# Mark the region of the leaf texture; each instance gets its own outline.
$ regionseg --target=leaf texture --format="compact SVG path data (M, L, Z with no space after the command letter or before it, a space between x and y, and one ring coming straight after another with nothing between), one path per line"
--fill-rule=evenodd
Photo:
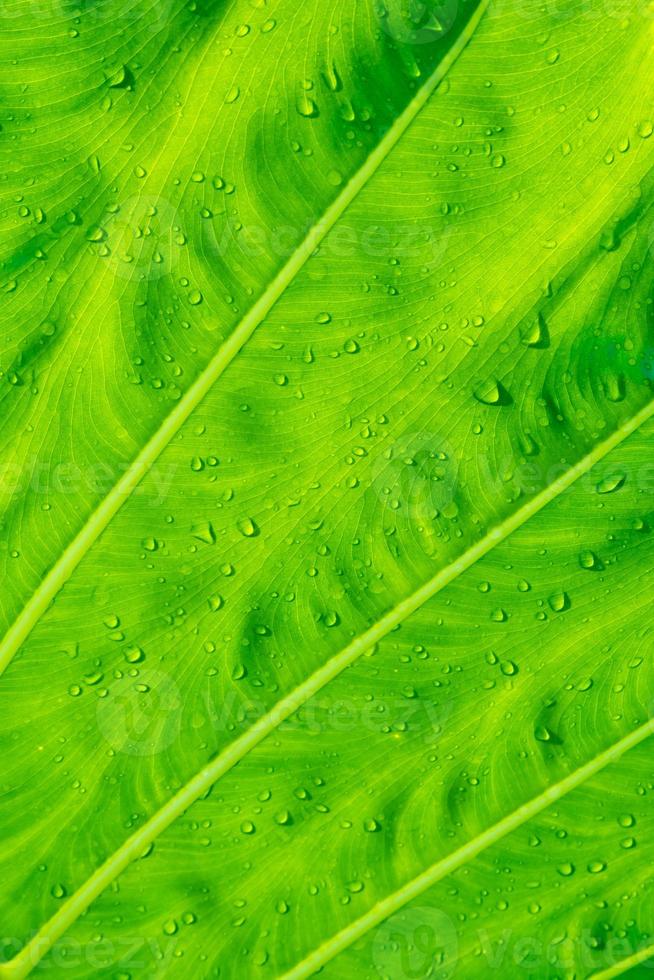
M601 0L572 4L565 15L551 6L434 2L416 12L399 4L235 3L54 7L32 22L23 3L7 10L0 84L6 176L2 217L3 592L0 694L3 965L0 976L100 976L341 977L615 976L646 958L654 929L649 895L654 675L650 668L652 342L654 27L645 7L607 16Z

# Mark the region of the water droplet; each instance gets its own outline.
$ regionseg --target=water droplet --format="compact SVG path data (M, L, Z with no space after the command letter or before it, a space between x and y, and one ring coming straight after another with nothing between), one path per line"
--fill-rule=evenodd
M212 545L215 544L216 538L215 532L211 523L209 522L203 522L192 527L191 532L196 539L204 543Z
M318 107L314 100L305 93L304 91L300 97L299 97L296 105L297 111L300 115L306 118L316 118L319 114Z
M596 486L596 490L598 494L606 494L614 492L621 488L625 482L626 476L623 474L616 473L608 476L601 480Z
M499 381L491 380L475 388L473 393L475 398L481 403L489 406L493 406L497 407L510 404L512 400L508 392Z
M132 646L123 653L126 661L133 664L143 662L145 655L144 651L139 646Z
M569 609L571 604L568 594L564 592L560 592L550 596L548 599L548 603L552 611L559 613Z
M601 566L601 562L595 553L591 550L588 549L581 552L579 558L580 566L585 569L592 570L599 570Z
M245 537L256 537L260 532L258 527L254 521L248 517L238 521L237 525L239 530Z
M549 348L549 332L543 316L540 312L535 321L529 324L525 325L521 331L521 342L526 346L541 349Z

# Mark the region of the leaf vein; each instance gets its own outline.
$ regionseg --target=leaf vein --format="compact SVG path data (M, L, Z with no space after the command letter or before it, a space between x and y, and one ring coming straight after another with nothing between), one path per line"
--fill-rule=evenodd
M187 391L90 517L37 587L0 642L0 675L4 671L77 567L183 425L209 392L301 270L316 248L370 180L418 114L469 42L491 1L481 0L465 27L437 67L344 188L327 209L321 219L310 229L302 242Z
M413 593L401 601L375 624L356 638L281 700L268 712L193 777L137 831L120 846L66 902L14 959L0 968L0 980L20 980L27 975L55 943L100 894L164 831L194 803L304 704L398 625L560 495L654 415L654 400L650 400L641 410L556 480L526 503ZM654 731L654 720L605 751L576 772L591 774ZM537 800L544 799L576 778L574 774L546 790ZM495 828L501 827L513 820L524 807L504 818ZM288 975L295 978L308 975L304 973ZM492 827L485 835L494 833ZM466 848L476 846L473 841Z
M646 723L526 803L408 882L312 952L293 968L282 976L279 980L304 980L379 924L448 875L456 870L557 801L649 737L654 733L654 719ZM610 970L595 976L604 980L619 974ZM647 957L641 956L636 962L641 962Z

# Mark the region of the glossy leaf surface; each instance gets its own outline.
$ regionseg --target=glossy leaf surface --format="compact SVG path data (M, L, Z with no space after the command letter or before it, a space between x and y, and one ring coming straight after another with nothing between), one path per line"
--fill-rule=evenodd
M286 0L73 6L58 1L34 15L23 1L2 11L1 403L3 408L0 696L3 957L0 976L140 977L358 977L615 976L646 959L654 931L651 897L654 672L651 666L653 280L654 17L646 4L608 12L602 0L557 6L514 3L291 3Z

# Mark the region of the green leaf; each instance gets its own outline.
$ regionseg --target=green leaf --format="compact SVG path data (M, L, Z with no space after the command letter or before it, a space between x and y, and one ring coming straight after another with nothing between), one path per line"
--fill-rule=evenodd
M653 21L647 4L607 12L604 0L569 5L469 2L210 0L33 6L18 1L2 9L1 401L3 410L0 690L3 976L160 977L342 977L616 976L647 961L654 935L651 895L653 672L651 665L653 281Z

